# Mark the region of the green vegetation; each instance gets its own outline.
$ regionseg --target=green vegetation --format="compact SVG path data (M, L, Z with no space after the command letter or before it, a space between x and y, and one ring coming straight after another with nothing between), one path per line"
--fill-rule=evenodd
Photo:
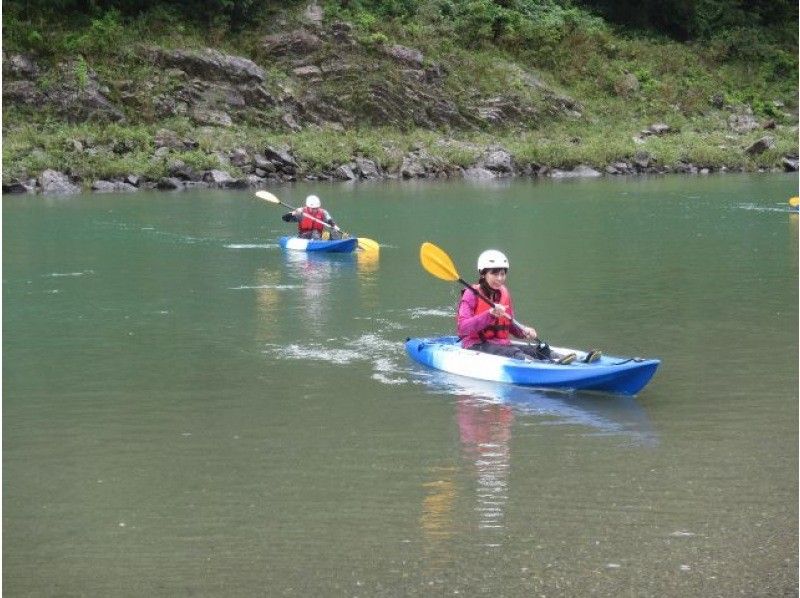
M83 91L94 78L106 87L106 98L124 110L124 124L98 121L69 122L49 109L3 102L3 179L22 177L53 168L80 174L86 180L136 173L155 179L166 173L168 159L154 157L154 133L165 127L197 141L199 148L178 152L182 161L197 169L221 167L216 154L239 146L261 151L266 145L287 146L307 171L330 170L358 156L370 157L386 169L397 169L407 151L420 146L430 155L461 167L473 164L487 145L497 143L511 151L518 163L568 167L586 163L600 168L614 161L630 160L640 149L633 137L656 121L668 124L674 133L647 139L646 151L659 163L750 169L776 167L784 155L797 154L797 4L789 1L679 0L349 0L322 3L326 25L341 19L353 24L356 44L347 57L354 69L313 84L293 77L291 63L263 59L263 36L299 27L305 3L265 3L252 0L188 0L179 4L149 0L14 0L4 3L3 40L5 53L32 52L42 72L36 82L41 91L51 90L64 75L57 66L67 62L76 88ZM160 117L152 98L175 91L181 82L143 57L142 47L215 49L251 58L267 70L269 81L297 92L312 91L337 100L354 118L346 127L306 127L298 132L285 132L276 109L247 110L232 128L203 128L181 113ZM406 84L399 70L369 69L393 43L421 50L426 66L441 66L443 93L459 109L477 98L502 97L522 112L496 124L484 122L421 127L410 120L389 124L377 122L369 101L372 88L379 83L395 94ZM742 150L765 133L762 129L732 137L726 118L749 109L759 121L774 120L775 147L753 158ZM338 59L328 43L314 55L317 64ZM555 109L561 96L576 104L574 108Z

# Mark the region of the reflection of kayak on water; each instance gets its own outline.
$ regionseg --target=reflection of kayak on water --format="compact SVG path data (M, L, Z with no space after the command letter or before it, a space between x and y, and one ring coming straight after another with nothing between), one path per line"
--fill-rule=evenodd
M589 390L632 395L638 393L651 379L659 364L659 360L605 356L591 363L585 363L581 360L587 353L572 349L552 348L560 354L575 353L578 357L574 362L565 365L541 360L524 361L462 348L457 336L434 338L413 338L406 341L405 345L408 355L420 364L447 372L487 381L502 382L542 388Z
M332 240L312 239L306 239L295 237L284 236L279 238L279 244L281 248L289 250L313 252L350 253L354 251L358 244L358 239L353 237L345 239Z
M443 372L419 371L414 374L414 378L435 392L465 397L473 401L486 401L510 406L517 413L553 419L549 423L561 425L580 425L590 428L598 434L625 437L640 445L655 445L657 440L645 411L632 396L604 395L576 393L531 388L508 384L500 384L467 378Z

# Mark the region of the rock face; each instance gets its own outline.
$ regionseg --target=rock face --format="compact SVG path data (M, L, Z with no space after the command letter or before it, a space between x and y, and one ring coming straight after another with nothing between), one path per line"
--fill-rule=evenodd
M7 103L27 106L36 110L46 107L68 122L99 121L120 121L124 119L123 111L112 104L105 95L107 91L98 83L97 74L82 61L71 61L60 63L55 69L55 76L52 82L40 86L41 70L29 55L14 55L4 62L3 100Z

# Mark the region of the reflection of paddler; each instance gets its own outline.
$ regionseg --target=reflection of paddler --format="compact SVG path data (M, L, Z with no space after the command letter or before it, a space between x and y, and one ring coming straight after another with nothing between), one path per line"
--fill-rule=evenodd
M479 529L504 529L504 511L508 498L508 480L510 465L510 451L511 429L514 417L513 411L508 405L484 402L468 395L458 397L457 416L462 447L465 457L474 464L477 476L478 488L476 493L478 505L476 509L480 514Z

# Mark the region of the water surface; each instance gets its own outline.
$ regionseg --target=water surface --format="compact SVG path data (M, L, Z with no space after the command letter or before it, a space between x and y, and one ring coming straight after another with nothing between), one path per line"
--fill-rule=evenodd
M404 595L578 596L756 596L797 595L798 494L798 220L783 208L797 189L797 177L730 175L589 181L296 186L272 191L294 206L313 191L346 229L382 243L379 260L364 255L314 256L281 252L276 238L292 229L280 221L281 211L243 191L3 198L3 584L7 595L399 596ZM472 280L475 258L488 246L507 252L517 315L553 343L663 359L651 384L636 398L546 392L478 382L425 370L408 361L401 343L407 337L451 333L459 287L431 277L418 264L422 241L433 241L449 252L464 277Z

